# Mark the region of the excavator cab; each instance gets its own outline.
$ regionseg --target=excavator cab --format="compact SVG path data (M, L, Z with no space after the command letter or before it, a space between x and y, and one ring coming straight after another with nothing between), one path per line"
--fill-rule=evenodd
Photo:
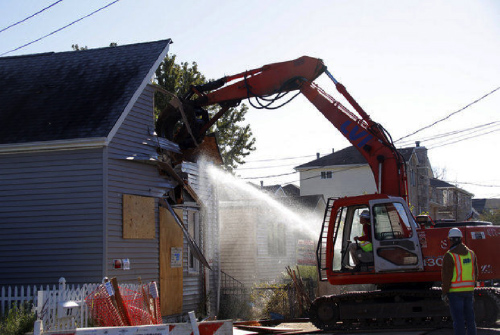
M338 199L329 204L329 209L324 222L317 252L320 273L323 280L327 279L333 284L359 284L384 282L387 278L380 280L376 279L380 274L380 278L391 276L396 272L408 272L423 271L423 259L417 229L419 228L403 199L398 197L391 197L386 195L374 194ZM362 225L362 215L369 211L369 222Z

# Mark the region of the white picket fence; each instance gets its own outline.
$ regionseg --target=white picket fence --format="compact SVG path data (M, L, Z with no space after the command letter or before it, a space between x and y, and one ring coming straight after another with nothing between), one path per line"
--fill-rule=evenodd
M100 284L96 283L80 285L66 285L65 279L61 278L58 285L48 286L44 287L30 286L2 287L0 299L1 305L1 315L5 315L14 303L18 306L26 301L37 311L37 319L42 321L43 325L44 331L62 331L80 328L88 327L89 316L85 300ZM120 284L120 287L132 290L138 290L139 284Z
M0 292L0 316L4 316L14 305L19 306L25 303L35 305L37 301L37 292L43 289L42 286L37 287L36 285L32 286L17 286L13 287L9 286L8 287L2 286ZM47 286L45 290L49 290L49 286Z

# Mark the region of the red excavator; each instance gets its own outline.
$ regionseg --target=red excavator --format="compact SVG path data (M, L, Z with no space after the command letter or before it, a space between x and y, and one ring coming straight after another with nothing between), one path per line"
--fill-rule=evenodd
M476 252L479 261L481 287L475 289L475 305L477 324L482 326L491 325L497 321L500 294L495 285L500 277L500 253L497 248L500 243L500 228L484 222L471 222L436 224L426 216L413 216L408 206L407 182L404 159L395 147L389 134L381 125L373 121L338 81L328 71L322 60L305 56L295 60L268 65L191 88L190 92L160 113L157 133L179 143L182 149L188 149L201 143L206 132L229 108L238 105L242 99L255 99L261 108L277 108L273 104L290 92L304 95L362 154L372 170L378 193L329 200L317 248L318 268L321 280L328 280L332 285L375 284L378 288L372 291L350 292L336 295L319 297L312 304L309 313L312 322L321 329L378 328L399 327L408 325L433 327L450 324L449 308L440 300L441 294L438 284L443 256L449 247L447 236L450 227L457 227L462 231L465 243ZM322 73L326 73L357 114L350 111L312 82ZM370 229L373 251L366 252L356 246L355 236L363 235L359 217L369 214ZM211 118L203 107L219 104L222 109Z

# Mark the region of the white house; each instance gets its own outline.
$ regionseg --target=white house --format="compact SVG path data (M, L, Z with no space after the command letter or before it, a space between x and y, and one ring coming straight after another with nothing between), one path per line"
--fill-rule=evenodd
M300 173L300 195L323 194L325 199L376 193L375 179L369 166L359 151L355 147L351 146L328 155L316 159L294 168ZM432 171L427 155L427 149L417 143L416 147L398 149L407 164L407 171L409 194L409 200L412 211L416 214L429 210L429 194L430 180L433 176Z

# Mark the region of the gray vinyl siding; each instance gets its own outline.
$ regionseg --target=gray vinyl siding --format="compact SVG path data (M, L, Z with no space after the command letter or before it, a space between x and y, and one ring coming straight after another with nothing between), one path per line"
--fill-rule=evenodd
M159 244L158 203L157 199L170 190L173 185L170 181L160 175L157 166L138 161L130 160L131 157L147 160L151 157L156 157L156 142L152 135L154 123L153 116L153 100L154 90L152 86L148 85L136 102L110 143L108 148L107 173L107 247L106 256L107 276L115 277L121 282L137 282L139 276L143 282L152 281L159 281ZM155 198L155 239L123 239L123 230L122 199L124 194L128 194ZM111 267L113 259L125 259L130 259L130 270L116 270Z
M102 149L58 151L9 154L0 155L0 285L25 284L56 284L60 277L65 277L68 283L80 283L95 282L102 277L103 228L102 224L103 212L103 204Z
M198 310L199 304L203 301L202 296L202 282L201 277L202 265L198 263L198 267L196 272L192 272L188 268L188 245L185 238L184 240L183 245L183 312L185 313L190 311L194 311ZM198 210L197 208L186 206L184 206L183 218L183 222L187 228L189 224L188 217L188 210ZM201 242L198 247L202 248Z
M207 261L209 262L211 269L205 268L200 262L199 267L199 274L189 273L185 272L184 289L184 298L183 311L196 310L197 305L201 302L206 303L205 299L203 295L204 290L208 300L208 311L209 315L213 316L217 314L217 297L219 293L219 232L218 201L214 187L207 174L205 164L185 163L182 164L182 172L187 173L189 183L203 202L203 206L200 210L200 246Z

